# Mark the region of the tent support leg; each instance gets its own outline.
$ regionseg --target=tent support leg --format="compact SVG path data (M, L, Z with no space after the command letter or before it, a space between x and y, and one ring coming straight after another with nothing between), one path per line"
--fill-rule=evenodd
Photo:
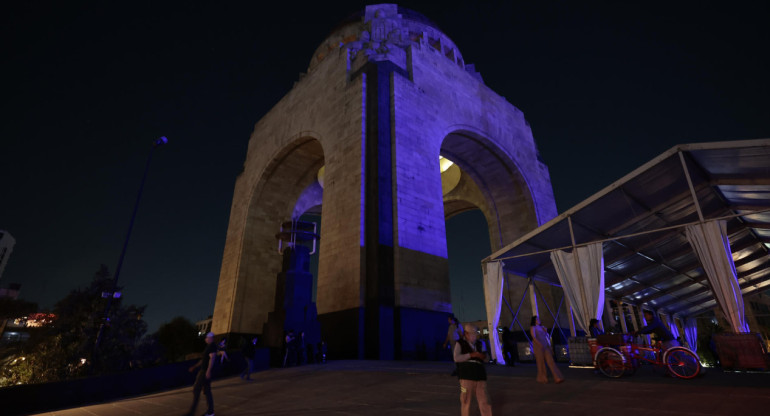
M514 323L517 323L524 333L528 341L531 342L526 330L521 323L517 319L521 308L523 304L523 302L527 295L527 291L530 289L528 284L527 287L522 295L520 302L514 315L509 329L512 330ZM510 308L510 304L508 307ZM506 303L507 305L507 300Z
M562 305L563 305L565 296L563 295L560 302L556 315L554 315L549 306L546 300L540 291L537 287L533 285L536 291L540 296L549 313L554 319L554 326L551 330L551 334L548 334L552 336L554 328L558 327L563 337L564 335L558 322L558 317L560 313Z

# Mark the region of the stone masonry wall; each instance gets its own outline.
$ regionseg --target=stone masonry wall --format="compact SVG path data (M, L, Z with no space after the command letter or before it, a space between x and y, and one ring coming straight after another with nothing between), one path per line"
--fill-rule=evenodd
M359 254L361 203L360 194L362 101L360 80L347 81L345 52L341 51L320 64L312 74L302 78L278 104L258 122L250 140L243 173L237 178L221 271L213 321L214 333L238 332L259 333L274 304L275 280L281 264L274 236L281 222L291 218L291 210L302 189L294 190L294 195L287 196L287 189L268 189L281 181L271 181L270 168L292 159L292 153L286 151L309 137L317 140L323 150L320 155L326 167L322 224L325 238L321 239L318 284L319 313L358 306L360 295L360 259Z

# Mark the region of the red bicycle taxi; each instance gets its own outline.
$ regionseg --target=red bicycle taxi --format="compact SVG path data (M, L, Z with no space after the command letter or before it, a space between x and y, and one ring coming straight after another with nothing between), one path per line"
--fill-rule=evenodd
M680 346L663 351L660 341L651 346L645 346L636 343L633 336L629 334L610 334L598 336L592 349L596 348L594 359L595 367L603 374L608 377L617 378L627 374L632 375L638 366L645 362L660 367L666 367L672 375L682 379L692 379L700 373L701 366L697 354L690 349Z

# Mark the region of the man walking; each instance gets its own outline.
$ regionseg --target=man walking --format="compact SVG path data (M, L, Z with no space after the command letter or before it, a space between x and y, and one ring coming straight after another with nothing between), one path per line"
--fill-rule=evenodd
M250 380L250 374L252 370L253 366L253 361L256 351L257 337L254 337L251 342L245 341L242 350L243 356L246 361L246 367L240 375L241 379Z
M214 341L214 334L210 331L205 337L206 346L202 354L201 360L190 368L189 371L192 372L197 368L201 368L199 369L193 389L194 396L191 408L187 415L194 416L199 401L201 388L206 396L207 408L206 416L215 416L213 398L211 390L211 381L213 368L216 361L217 351L217 347Z

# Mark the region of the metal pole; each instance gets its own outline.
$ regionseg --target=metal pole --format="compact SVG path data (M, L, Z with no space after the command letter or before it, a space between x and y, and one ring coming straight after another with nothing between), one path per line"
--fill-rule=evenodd
M703 223L704 219L698 199L697 194L694 188L683 154L680 150L678 153L689 188L692 196L695 207L697 211L700 222Z
M104 316L98 331L95 343L95 347L99 347L103 333L104 328L109 319L109 314L114 294L117 290L118 281L132 231L148 173L154 150L158 147L167 143L167 138L164 136L154 141L146 162L145 167L139 189L126 235L116 268L115 275L114 275L112 292L108 298L105 309Z
M537 296L535 290L535 285L534 280L530 278L530 283L529 281L530 289L530 296L531 308L532 316L537 316L538 314L538 307Z
M617 322L615 321L612 307L611 306L609 298L605 297L605 308L604 312L609 324L610 328L605 328L605 332L609 332L608 329L613 330Z
M518 306L515 314L514 315L512 323L509 329L513 329L513 322L517 323L524 333L528 341L530 341L530 339L528 335L526 330L517 318L524 301L526 298L527 292L529 289L529 285L527 285L527 287L524 291L522 295L522 297Z
M574 319L574 315L569 299L566 295L564 297L566 302L568 314L568 321L570 329L570 333L572 337L576 337L576 329Z
M635 308L635 306L629 304L629 308L632 319L632 324L635 332L639 330L639 326L638 326Z

